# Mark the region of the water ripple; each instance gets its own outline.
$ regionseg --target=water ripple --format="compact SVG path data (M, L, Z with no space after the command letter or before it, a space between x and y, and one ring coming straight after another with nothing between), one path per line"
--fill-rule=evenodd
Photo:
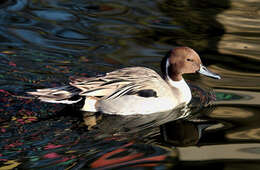
M32 13L33 14L41 19L49 20L59 22L63 22L68 21L72 22L72 21L77 19L78 18L74 15L70 13L65 12L65 11L49 10L35 10L31 11Z
M248 1L240 0L202 1L190 0L174 1L169 0L163 1L137 0L125 1L108 0L104 1L94 0L36 0L32 1L22 0L6 0L0 4L0 67L0 139L0 168L34 169L39 168L51 169L55 168L68 169L110 168L114 169L125 168L155 168L164 169L177 164L178 169L189 169L181 166L202 165L202 170L211 161L222 168L237 164L239 160L258 160L259 154L259 89L260 85L259 74L259 2L255 0ZM214 71L222 75L223 79L218 81L197 75L185 75L192 90L193 99L188 107L184 107L168 113L163 113L147 116L135 116L125 117L106 115L84 115L62 105L42 103L36 100L21 98L26 92L37 88L54 87L67 84L69 76L93 76L127 66L146 66L160 72L159 64L164 54L174 46L190 46L198 51L204 64ZM246 163L247 167L253 166ZM184 161L178 164L178 160Z

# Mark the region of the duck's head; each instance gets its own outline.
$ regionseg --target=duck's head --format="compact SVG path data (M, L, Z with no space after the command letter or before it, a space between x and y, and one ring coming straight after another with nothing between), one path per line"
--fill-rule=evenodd
M199 56L194 50L188 47L177 47L167 53L165 57L163 59L161 64L163 75L164 73L165 78L168 77L172 79L174 81L178 81L182 80L182 75L184 74L191 73L195 73L197 72L206 76L211 77L217 79L221 79L221 78L218 74L214 73L209 70L204 66L203 65Z

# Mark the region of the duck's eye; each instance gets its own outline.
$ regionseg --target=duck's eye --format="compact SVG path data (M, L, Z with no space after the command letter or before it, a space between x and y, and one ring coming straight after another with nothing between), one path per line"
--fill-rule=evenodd
M189 58L185 59L188 61L191 61L192 63L193 60Z

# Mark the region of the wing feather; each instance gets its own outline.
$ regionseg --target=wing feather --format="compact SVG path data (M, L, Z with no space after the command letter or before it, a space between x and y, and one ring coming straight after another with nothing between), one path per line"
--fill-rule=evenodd
M154 71L150 69L141 67L129 67L126 68L107 73L103 77L91 78L72 78L70 85L77 88L81 90L80 95L83 96L97 96L105 100L115 99L121 96L129 93L133 94L140 90L147 88L153 84L152 81L158 81L161 77Z

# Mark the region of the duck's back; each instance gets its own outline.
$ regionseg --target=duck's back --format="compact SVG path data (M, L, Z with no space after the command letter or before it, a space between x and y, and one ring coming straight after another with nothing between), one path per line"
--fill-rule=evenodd
M84 78L86 77L73 79L70 85L82 90L79 95L86 96L94 96L104 99L110 99L120 97L127 94L132 94L137 93L141 90L142 95L148 95L152 95L153 91L158 96L162 96L167 95L167 90L169 94L170 88L166 82L161 78L161 76L151 69L143 67L129 67L117 70L107 73L103 76L92 78ZM145 92L149 93L150 94L145 94Z

